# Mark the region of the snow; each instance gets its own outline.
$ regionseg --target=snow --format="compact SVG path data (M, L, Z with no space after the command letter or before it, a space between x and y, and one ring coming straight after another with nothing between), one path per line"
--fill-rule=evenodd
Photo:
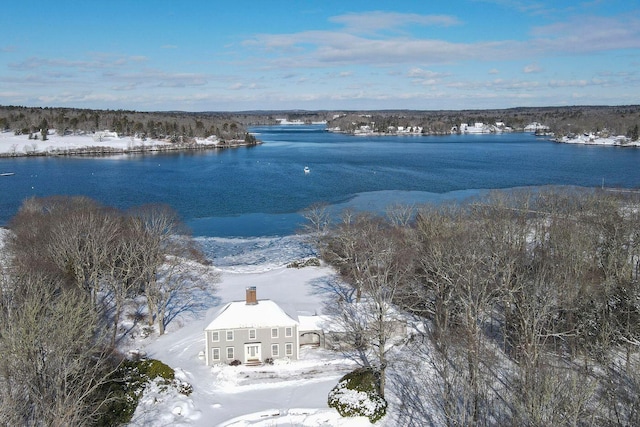
M203 331L225 304L244 297L246 287L255 286L260 296L273 301L289 313L298 315L321 313L324 298L317 291L317 284L335 279L335 272L327 266L294 269L284 267L294 257L306 252L303 244L298 251L292 250L298 237L273 238L271 245L289 248L289 252L273 251L271 257L255 259L254 251L261 252L266 242L262 240L240 239L233 241L218 239L203 239L204 247L232 246L232 261L224 255L220 260L214 259L214 265L221 265L221 282L215 285L218 289L216 301L203 312L183 316L169 324L166 335L130 340L129 346L169 365L176 371L176 378L192 385L193 391L188 397L171 388L164 388L154 384L148 385L129 426L213 426L243 427L290 426L332 426L355 427L372 425L366 417L343 418L327 404L328 394L342 376L356 368L355 364L338 353L318 348L301 347L299 360L286 360L280 363L255 367L219 365L207 367L204 358L205 340ZM385 418L374 424L383 427ZM236 252L241 246L246 256Z
M340 404L347 406L352 411L358 409L368 417L374 415L382 406L379 401L373 401L365 391L352 390L347 388L346 382L341 382L334 392L332 394L332 398L340 402Z
M328 407L328 394L344 375L357 367L354 362L344 358L342 354L318 348L301 347L299 360L284 360L277 364L251 367L222 365L205 366L204 353L205 346L204 329L226 303L244 296L247 287L256 286L260 294L274 301L282 307L287 306L297 314L321 313L323 298L318 289L322 284L335 279L335 271L328 267L286 268L286 264L307 254L308 249L299 235L267 239L230 239L198 238L204 249L219 267L221 281L215 285L217 298L209 299L210 305L196 312L185 312L170 322L163 337L154 333L149 336L138 333L130 335L121 342L121 351L138 354L162 361L174 369L177 382L191 384L192 392L188 395L182 394L175 388L157 381L147 385L129 425L133 427L160 426L196 427L201 426L247 427L288 426L312 426L363 427L372 425L366 417L342 418L336 410ZM0 228L0 257L6 253L2 249L8 230ZM222 247L231 247L218 259L212 255L211 248L217 251ZM270 248L268 257L256 257L254 252L262 253L265 247ZM387 425L384 418L373 425L380 427ZM237 251L243 247L244 257Z
M79 135L69 135L61 136L51 129L46 141L42 141L40 133L36 134L39 139L29 139L29 135L16 135L12 132L0 132L0 155L14 155L19 156L63 152L74 151L86 149L105 147L122 151L139 149L143 148L148 149L159 148L169 146L170 142L149 139L145 140L137 137L118 137L116 133L107 130L95 133L90 133ZM217 144L217 139L213 137L206 139L196 139L196 144Z
M537 122L533 122L524 127L524 131L527 132L538 132L540 131L545 132L549 130L548 126Z
M332 323L329 316L323 315L305 316L307 315L298 315L299 327L299 331L318 331L322 330L327 331L329 330L335 332L337 331L337 325L332 325Z
M634 147L640 147L640 140L636 141L632 141L627 137L623 135L615 136L601 136L591 133L587 134L570 136L565 136L557 139L558 142L574 144L593 145L613 146Z
M245 328L251 327L258 328L265 328L277 326L296 326L297 322L286 314L277 304L270 300L258 300L258 304L248 304L244 301L235 301L228 304L223 308L215 319L207 326L206 330Z

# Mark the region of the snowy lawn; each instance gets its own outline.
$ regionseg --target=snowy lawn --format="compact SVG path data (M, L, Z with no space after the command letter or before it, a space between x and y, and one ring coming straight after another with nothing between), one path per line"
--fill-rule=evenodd
M40 139L29 139L29 135L16 135L12 132L0 132L0 154L19 155L19 156L85 149L105 147L121 150L130 150L143 147L148 148L167 146L171 144L165 141L148 139L143 141L141 138L127 137L109 136L100 137L100 133L95 134L73 135L61 136L51 129L46 141L42 141L40 134L36 134ZM201 144L215 144L218 139L196 139L196 143Z
M190 383L194 391L187 397L172 389L162 392L157 384L148 387L131 422L130 426L275 426L370 426L369 420L363 417L343 418L334 410L327 406L328 393L343 375L355 369L355 365L340 354L320 349L302 348L300 360L255 367L221 365L213 367L206 366L202 355L205 345L203 329L226 302L243 299L247 286L257 286L258 299L273 299L292 315L321 313L322 297L315 292L314 283L332 278L334 271L325 267L309 267L301 269L280 267L267 270L241 273L234 269L223 270L215 304L205 312L176 319L170 324L165 335L127 341L128 348L144 351L148 357L158 359L175 369L177 379ZM376 424L384 425L384 419Z

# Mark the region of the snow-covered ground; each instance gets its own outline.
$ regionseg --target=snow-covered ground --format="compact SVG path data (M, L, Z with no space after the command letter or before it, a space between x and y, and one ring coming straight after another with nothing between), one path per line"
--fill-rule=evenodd
M583 134L570 137L566 136L557 139L558 142L574 144L593 145L617 146L628 147L640 147L640 141L632 141L624 135L604 137L592 134Z
M322 349L302 348L300 359L256 367L220 365L214 367L206 366L203 354L205 346L204 329L223 305L230 301L244 299L246 287L256 286L258 299L272 299L293 315L308 315L322 312L323 296L317 288L325 282L335 278L335 271L328 267L285 268L287 263L308 255L309 248L299 236L270 238L236 239L202 238L197 239L220 273L220 282L210 284L216 289L215 298L208 298L209 305L196 311L186 312L175 318L169 323L166 334L159 337L156 332L144 338L136 328L120 342L122 351L136 353L160 360L175 369L176 379L190 384L194 390L188 395L180 394L175 388L153 383L147 386L130 423L130 427L185 426L265 427L270 426L322 426L363 427L372 425L366 417L343 418L327 404L328 394L343 375L355 369L355 364L338 353ZM2 250L8 230L0 228L0 257L6 253ZM384 417L374 425L379 427L391 425Z
M141 149L149 149L167 147L170 143L165 141L149 139L145 140L135 137L120 137L114 133L106 131L93 134L59 136L55 131L51 130L46 140L42 141L40 133L36 134L39 139L29 139L29 135L16 135L12 132L0 132L0 155L14 155L19 156L63 152L104 147L123 151ZM216 144L218 139L196 139L196 143L203 144Z
M220 267L221 278L215 300L206 311L190 314L174 320L168 326L166 335L159 337L155 334L148 338L129 339L127 345L130 349L143 351L148 357L158 359L175 369L177 378L192 385L194 390L188 397L171 389L161 393L160 387L153 385L147 388L130 425L135 426L320 426L371 426L369 420L363 417L343 418L327 405L328 394L342 376L355 368L354 364L336 353L320 349L303 348L300 359L288 363L253 367L220 365L215 367L206 366L202 353L205 346L203 329L213 318L221 306L230 301L244 299L247 286L256 286L259 299L273 299L292 315L321 313L324 298L318 293L316 285L333 277L335 272L327 267L285 268L298 255L306 255L304 246L296 236L270 239L201 239L206 251L214 248L221 256L214 258L214 264ZM386 425L384 418L375 425Z

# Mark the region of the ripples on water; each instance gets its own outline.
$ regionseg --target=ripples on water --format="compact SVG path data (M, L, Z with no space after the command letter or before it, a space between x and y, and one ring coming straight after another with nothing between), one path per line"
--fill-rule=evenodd
M327 202L336 212L346 208L383 213L389 205L400 203L417 205L430 202L460 201L488 190L520 187L531 188L548 185L600 186L603 181L609 186L636 187L640 184L640 149L628 149L558 144L526 134L482 135L456 135L437 137L356 137L325 132L323 126L275 126L252 128L265 143L257 147L210 151L90 158L69 157L0 159L0 169L16 172L14 176L0 178L0 225L6 225L26 197L60 194L89 196L106 205L124 209L148 203L165 203L174 207L197 236L208 236L199 240L217 265L230 269L246 268L270 269L311 253L294 235L302 224L301 210L316 202ZM304 166L310 166L311 173L303 173Z
M225 272L244 273L257 273L271 270L285 266L290 262L315 255L314 249L306 242L304 237L300 235L293 236L249 238L231 238L197 237L196 241L201 247L207 258L211 260L215 266Z

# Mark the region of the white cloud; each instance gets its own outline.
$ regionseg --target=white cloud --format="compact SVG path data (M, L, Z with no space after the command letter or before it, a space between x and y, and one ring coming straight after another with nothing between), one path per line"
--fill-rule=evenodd
M269 34L258 34L243 43L247 47L257 48L266 54L259 60L266 68L319 68L340 65L364 65L380 67L389 67L400 64L457 64L468 61L500 61L529 58L537 59L549 55L579 54L607 50L640 48L640 19L630 16L573 18L548 25L534 28L529 39L521 40L499 39L470 42L451 41L443 38L422 38L408 33L402 36L371 33L379 30L395 28L397 22L412 23L450 23L447 19L438 20L429 15L398 14L379 12L371 12L363 14L349 14L331 18L336 22L344 24L346 28L333 31L304 31L295 33ZM525 73L541 72L542 68L535 62L523 68ZM367 29L371 31L351 31L355 28ZM357 28L359 17L363 17L362 23Z
M418 61L427 64L458 62L471 59L506 58L515 48L506 43L497 42L473 44L455 43L442 40L429 40L398 38L382 39L374 39L355 36L344 33L326 32L306 32L297 34L277 35L262 35L254 39L255 45L262 45L268 54L278 53L281 55L265 59L272 65L279 68L302 67L321 67L340 64L346 65L357 64L380 66L396 65L400 63L414 63Z
M416 67L415 68L411 68L407 74L409 77L416 78L438 78L445 77L449 75L448 73L443 73L435 72L428 70L424 70L420 68Z
M523 68L523 72L527 74L534 73L538 73L543 71L541 67L537 64L536 63L527 65Z
M459 25L460 21L455 17L447 15L423 15L411 13L402 13L378 11L370 11L372 12L350 13L329 18L329 21L341 24L345 27L345 31L352 33L375 33L381 30L404 28L411 24L423 26L446 26Z
M407 74L408 77L411 78L413 83L419 85L428 86L432 86L440 83L443 78L450 76L450 73L435 72L430 70L425 70L421 68L415 67L409 70Z
M20 62L9 63L8 68L15 70L21 71L45 68L69 68L81 70L99 70L120 67L130 62L143 62L149 59L144 56L130 56L130 57L102 55L96 54L89 60L71 60L64 58L49 58L32 56Z
M611 82L607 80L592 78L594 79L585 79L563 80L550 80L547 85L552 88L576 87L599 86L608 86Z
M531 42L532 48L539 51L548 52L584 53L624 49L640 49L640 18L632 14L627 16L608 17L596 16L575 16L566 21L533 28L532 34L535 38Z
M233 90L243 90L247 89L251 90L260 88L263 88L255 83L246 84L246 83L237 82L229 86L228 89Z

